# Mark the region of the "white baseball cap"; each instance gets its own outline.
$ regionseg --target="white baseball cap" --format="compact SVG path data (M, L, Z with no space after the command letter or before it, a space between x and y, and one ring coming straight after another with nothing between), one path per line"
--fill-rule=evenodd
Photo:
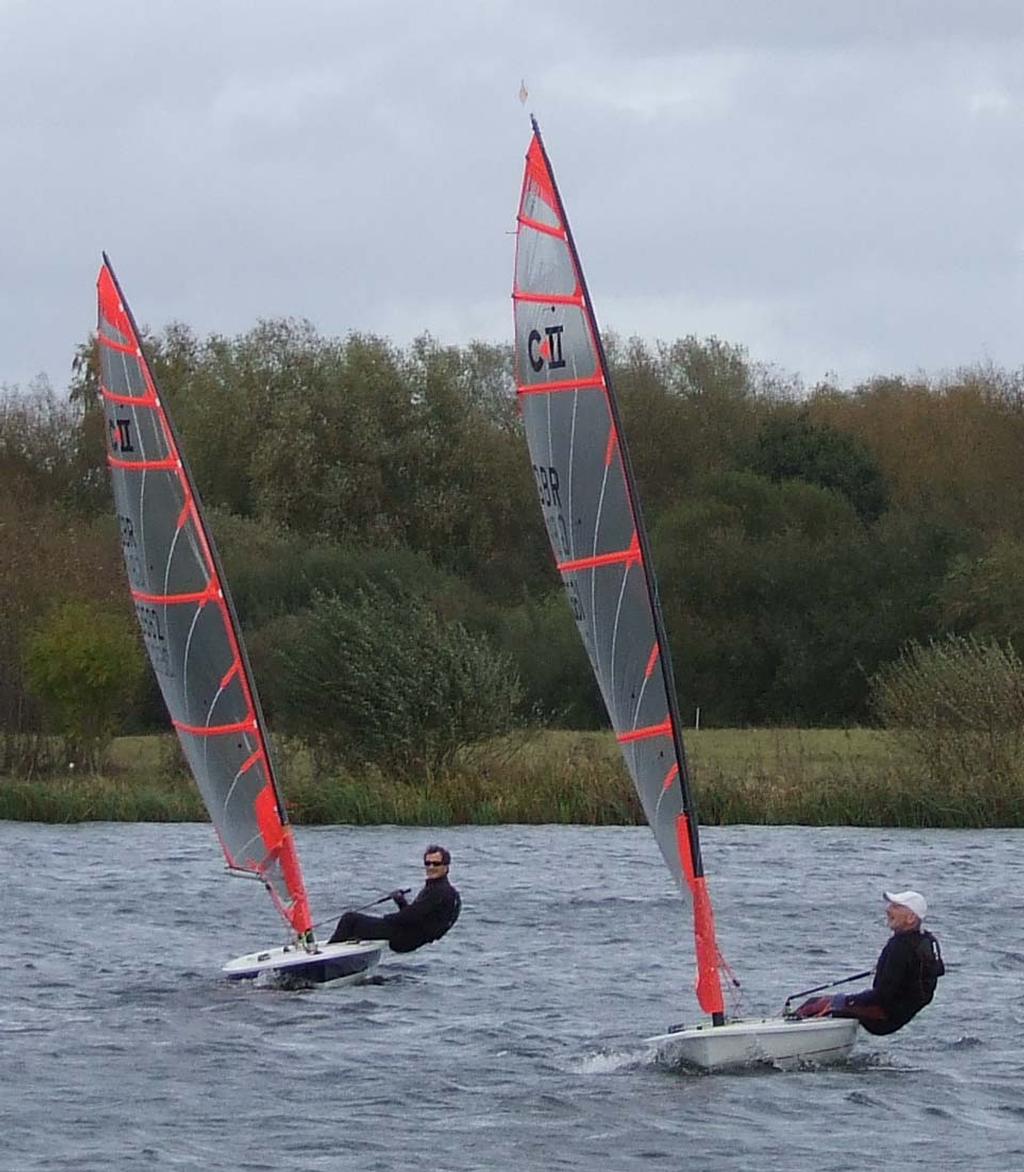
M885 898L889 903L896 904L906 907L914 913L920 920L924 919L927 913L927 903L923 895L913 890L908 890L901 892L883 892Z

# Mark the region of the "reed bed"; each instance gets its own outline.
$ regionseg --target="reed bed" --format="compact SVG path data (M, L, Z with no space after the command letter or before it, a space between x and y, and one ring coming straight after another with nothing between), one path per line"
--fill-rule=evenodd
M940 776L935 768L924 769L896 734L866 729L836 730L693 730L686 736L701 821L706 824L762 824L980 828L1024 826L1024 766L1020 776ZM574 823L592 825L642 824L643 816L611 733L546 730L503 738L465 752L453 767L435 775L397 779L376 769L319 771L300 744L279 745L279 768L292 820L298 824L417 825ZM201 821L207 818L194 785L184 772L172 737L137 737L118 740L103 775L63 775L25 780L0 776L0 818L49 822L108 821Z

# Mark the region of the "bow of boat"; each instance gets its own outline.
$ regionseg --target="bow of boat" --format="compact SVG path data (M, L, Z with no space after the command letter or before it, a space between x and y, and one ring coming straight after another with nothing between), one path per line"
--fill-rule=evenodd
M383 946L378 942L348 942L316 944L311 951L297 944L271 948L237 957L223 966L222 973L230 980L253 980L264 975L275 981L306 986L341 986L356 983L370 976L379 962Z
M646 1044L653 1047L658 1062L672 1066L682 1065L710 1071L736 1068L763 1063L784 1067L798 1065L833 1065L848 1058L855 1044L858 1022L852 1019L824 1018L797 1020L780 1018L734 1021L717 1027L709 1023L676 1029L645 1039Z

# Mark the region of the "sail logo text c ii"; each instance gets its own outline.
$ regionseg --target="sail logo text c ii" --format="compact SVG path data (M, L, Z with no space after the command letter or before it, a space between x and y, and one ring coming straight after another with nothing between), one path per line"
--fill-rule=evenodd
M132 422L130 418L116 418L109 421L111 451L117 452L131 452L135 450L132 443L130 427Z
M549 370L562 369L567 365L562 352L562 336L564 328L561 324L554 326L546 326L544 330L545 337L536 329L532 329L529 333L527 341L528 356L531 367L535 373L540 373L546 364Z

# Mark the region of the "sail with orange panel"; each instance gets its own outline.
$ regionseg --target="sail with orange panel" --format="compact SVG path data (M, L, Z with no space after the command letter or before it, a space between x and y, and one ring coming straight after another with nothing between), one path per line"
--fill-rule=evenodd
M713 913L703 870L696 813L682 737L668 645L635 481L623 435L620 413L576 247L537 124L534 120L518 210L514 289L516 381L521 412L547 532L564 588L634 786L665 862L692 905L697 971L696 993L701 1007L720 1023L724 1011Z
M231 869L261 878L283 918L299 936L310 928L311 918L303 877L284 802L275 774L265 725L234 609L199 497L168 412L142 349L139 332L106 255L98 277L98 340L102 396L106 418L107 452L121 541L131 593L147 651L173 725Z

